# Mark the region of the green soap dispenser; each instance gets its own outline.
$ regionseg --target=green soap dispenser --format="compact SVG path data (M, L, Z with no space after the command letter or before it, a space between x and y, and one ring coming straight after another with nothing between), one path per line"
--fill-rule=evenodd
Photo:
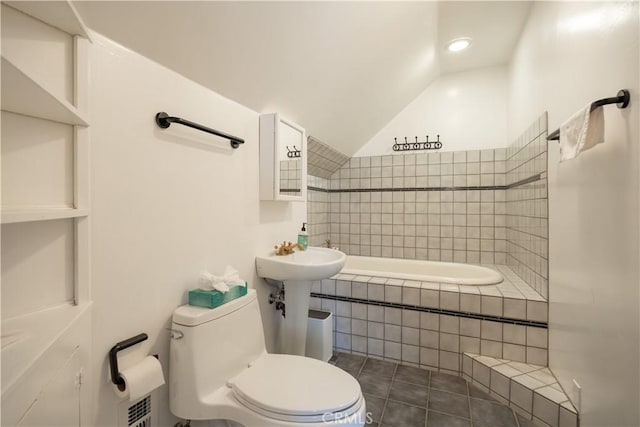
M298 235L297 243L300 246L302 250L306 250L308 247L308 234L306 230L306 227L307 223L303 222L302 228Z

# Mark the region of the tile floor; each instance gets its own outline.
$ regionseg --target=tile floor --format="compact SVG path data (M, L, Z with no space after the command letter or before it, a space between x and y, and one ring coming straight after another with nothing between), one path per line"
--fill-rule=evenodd
M435 372L345 353L336 353L331 362L356 377L362 388L371 417L370 426L380 427L530 427L535 425L515 414L512 409L500 403L462 378L447 374Z

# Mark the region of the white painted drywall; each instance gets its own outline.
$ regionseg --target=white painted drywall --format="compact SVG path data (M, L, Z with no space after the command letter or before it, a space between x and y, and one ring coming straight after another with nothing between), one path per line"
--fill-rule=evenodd
M392 151L394 138L403 143L405 135L409 142L415 141L415 135L422 142L428 134L430 141L436 140L436 135L440 133L440 139L443 143L442 151L456 151L505 147L507 143L506 107L507 103L507 71L505 67L493 67L442 76L429 85L417 98L410 103L356 153L354 157L372 156L402 153Z
M268 252L276 241L293 240L306 216L306 203L260 202L258 188L258 113L225 98L99 35L95 35L91 51L91 70L92 232L93 342L95 390L94 395L95 420L91 425L116 426L117 399L107 378L107 351L118 341L146 331L150 340L122 353L121 364L123 368L149 353L158 353L167 381L170 318L175 307L186 302L187 291L196 287L199 272L206 269L220 274L228 263L237 268L259 295L268 348L274 350L279 316L266 300L271 289L255 274L254 256L259 252ZM162 130L155 125L154 116L161 110L244 138L246 143L233 151L227 141L178 125ZM158 391L159 425L172 425L175 421L168 410L168 390L166 384ZM225 352L224 343L211 343L216 352Z
M550 284L550 366L567 392L576 400L571 381L575 378L582 387L581 426L637 426L640 422L638 411L639 393L639 240L638 200L640 139L639 126L639 27L638 2L535 2L511 64L509 82L509 133L511 140L532 120L545 110L549 112L550 132L580 108L597 99L614 96L621 87L631 89L631 107L623 111L611 106L605 107L606 141L572 161L559 164L558 144L551 141L549 152Z

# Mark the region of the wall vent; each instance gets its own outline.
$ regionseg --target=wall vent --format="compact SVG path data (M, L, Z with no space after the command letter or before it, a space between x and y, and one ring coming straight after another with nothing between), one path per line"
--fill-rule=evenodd
M120 406L119 427L152 427L156 425L155 419L156 417L152 415L152 403L151 394L131 404L130 402L125 402Z
M128 427L150 427L151 423L151 396L149 395L128 408Z

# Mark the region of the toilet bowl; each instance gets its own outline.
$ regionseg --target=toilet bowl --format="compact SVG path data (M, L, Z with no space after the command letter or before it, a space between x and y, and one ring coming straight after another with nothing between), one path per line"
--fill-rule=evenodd
M177 308L173 314L170 356L170 408L173 414L181 418L195 420L226 419L235 421L247 427L340 426L363 426L366 420L366 406L359 384L351 375L332 365L315 359L291 355L269 354L266 350L255 290L249 290L246 295L212 310L185 305Z

